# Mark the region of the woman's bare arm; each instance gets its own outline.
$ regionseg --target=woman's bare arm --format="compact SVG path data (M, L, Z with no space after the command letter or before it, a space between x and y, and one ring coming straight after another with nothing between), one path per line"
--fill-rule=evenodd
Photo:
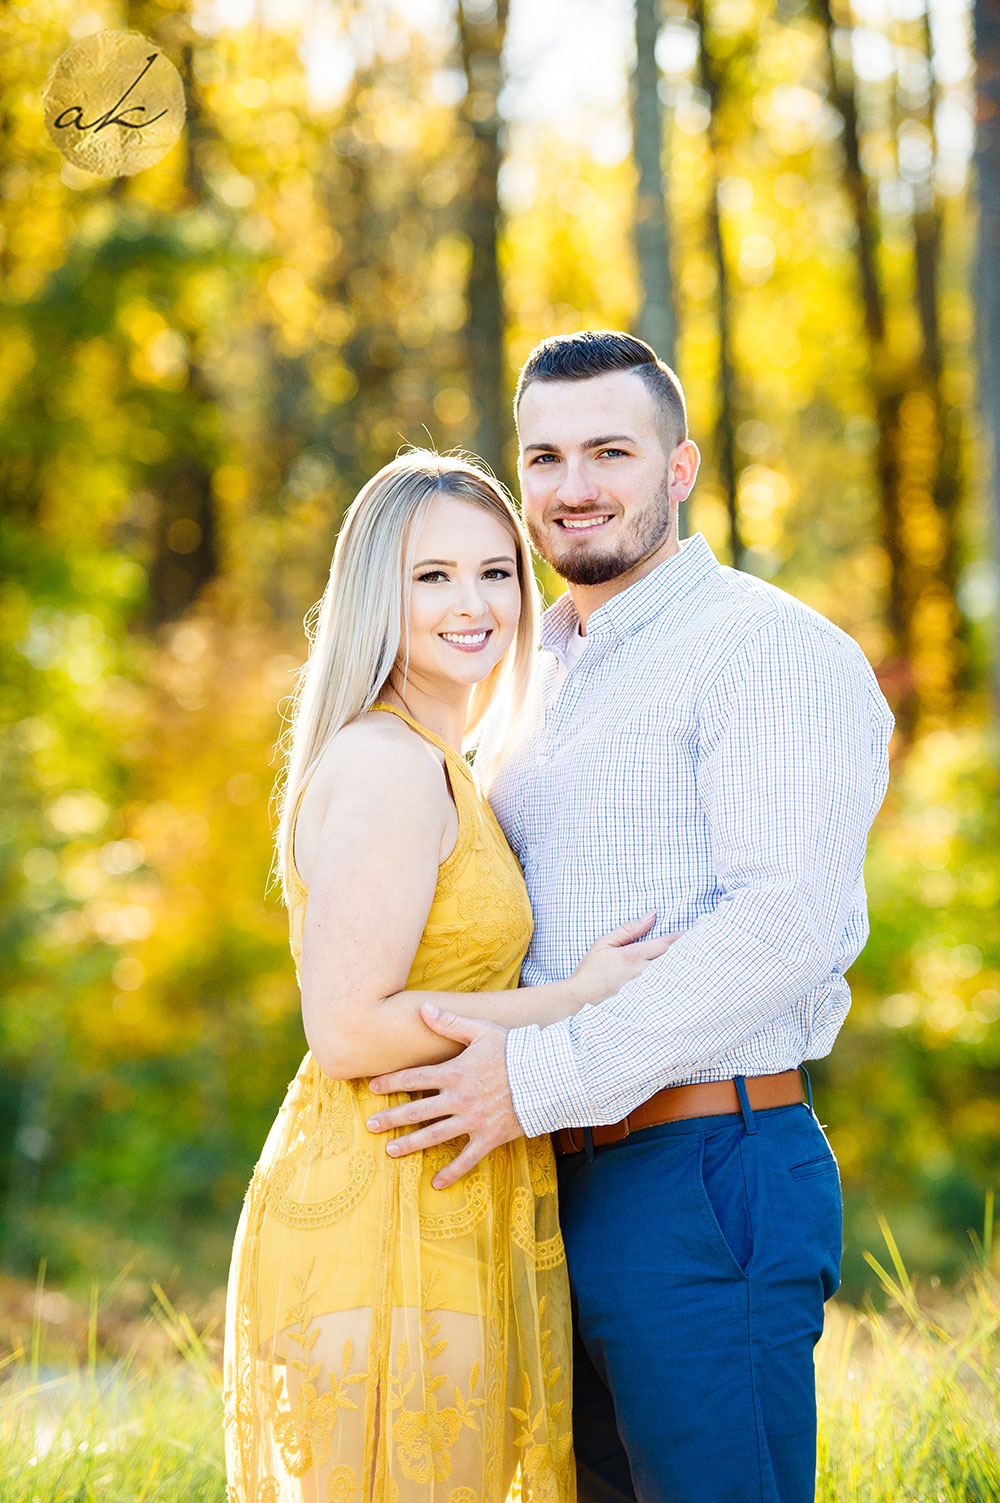
M458 1047L427 1028L418 1014L424 1000L453 1008L456 994L403 990L434 899L443 840L456 818L441 763L428 744L394 726L353 725L334 738L303 799L297 842L301 872L309 887L301 962L303 1020L308 1043L321 1069L337 1078L349 1078L440 1061L458 1052ZM599 998L600 983L582 984L570 981L529 988L461 994L462 1013L512 1026L559 1021Z

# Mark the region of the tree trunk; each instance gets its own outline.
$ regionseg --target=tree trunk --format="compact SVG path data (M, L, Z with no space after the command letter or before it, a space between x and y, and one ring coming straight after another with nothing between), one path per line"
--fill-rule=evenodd
M929 12L926 5L920 21L920 44L926 56L930 86L923 122L929 130L932 148L927 174L915 188L913 222L915 298L921 332L921 367L933 429L926 485L938 531L936 554L919 569L915 583L915 634L945 641L948 651L936 654L941 665L922 689L929 710L940 719L950 719L965 660L964 624L958 606L958 511L964 491L961 411L948 399L945 377L945 353L938 308L944 238L944 213L936 185L937 142L936 119L939 93L934 70L934 54Z
M676 323L671 280L669 223L663 155L665 147L665 113L659 90L660 77L655 52L660 16L659 0L634 0L635 67L632 92L633 154L637 175L637 199L635 208L634 239L639 275L641 300L637 326L638 335L654 348L661 359L671 366L675 365Z
M475 420L474 449L500 475L504 470L504 444L510 428L505 397L504 334L505 323L498 253L500 222L498 178L502 160L500 119L498 100L503 83L503 52L508 16L508 0L495 0L490 8L458 0L457 22L460 53L468 91L461 111L472 137L472 169L465 220L471 255L467 284L468 319L466 327L468 379Z
M994 559L1000 572L1000 0L975 0L974 11L976 61L977 124L976 160L979 208L978 265L980 382L980 406L987 451L985 470L988 477L992 460L992 480L986 479L991 502ZM993 681L996 708L1000 711L1000 618L994 646Z
M724 490L728 515L730 560L734 568L744 567L746 552L739 520L735 448L736 377L732 354L730 284L719 209L719 154L718 121L721 81L708 41L704 0L692 0L691 15L697 26L699 39L699 80L709 104L708 144L710 175L707 227L709 244L717 275L717 320L719 340L718 375L719 403L716 424L716 458L720 481Z
M830 0L817 0L817 9L824 28L831 100L843 123L843 141L845 153L844 184L852 205L857 233L857 260L867 333L873 348L881 345L885 336L885 307L877 265L879 231L860 157L860 135L852 69L844 79L837 63L834 41L836 26L831 10Z
M829 0L816 0L817 12L825 33L830 100L843 121L844 187L851 204L856 229L855 251L869 352L870 384L878 433L874 464L879 500L879 534L888 567L885 610L887 651L878 669L905 738L911 738L916 715L910 631L911 605L900 489L900 413L908 388L891 361L886 338L886 299L878 264L879 227L861 160L860 126L851 64L838 61L834 41L836 26Z
M152 482L159 501L159 513L154 534L154 554L149 570L149 611L152 624L157 627L181 616L194 602L203 587L218 574L219 546L215 498L212 486L212 470L202 435L189 430ZM201 163L201 144L211 136L211 127L205 120L198 81L194 69L194 47L189 39L180 45L180 67L187 101L185 179L186 208L190 211L204 203L206 188ZM213 425L217 416L217 397L198 358L192 350L188 357L187 391L190 398L189 412L209 415Z

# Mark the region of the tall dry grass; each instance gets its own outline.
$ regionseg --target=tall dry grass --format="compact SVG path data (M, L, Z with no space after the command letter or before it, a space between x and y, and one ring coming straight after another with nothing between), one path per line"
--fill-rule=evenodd
M1000 1503L1000 1286L992 1273L992 1204L988 1204L983 1237L974 1239L975 1255L962 1287L930 1297L914 1287L889 1227L882 1223L889 1265L867 1255L889 1300L885 1311L832 1306L816 1358L820 1411L817 1503ZM149 1342L134 1341L130 1349L111 1357L99 1349L96 1295L87 1324L85 1355L76 1363L54 1362L47 1353L40 1285L30 1340L0 1363L0 1503L225 1503L218 1334L211 1325L200 1330L156 1287L151 1317L170 1351L150 1354Z

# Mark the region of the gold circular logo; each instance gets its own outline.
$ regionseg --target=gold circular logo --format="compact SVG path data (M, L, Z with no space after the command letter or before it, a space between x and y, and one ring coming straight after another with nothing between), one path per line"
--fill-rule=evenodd
M53 65L42 93L47 130L61 153L75 166L101 177L131 176L157 163L177 141L185 120L185 98L180 74L162 50L137 31L109 30L93 34L68 48Z

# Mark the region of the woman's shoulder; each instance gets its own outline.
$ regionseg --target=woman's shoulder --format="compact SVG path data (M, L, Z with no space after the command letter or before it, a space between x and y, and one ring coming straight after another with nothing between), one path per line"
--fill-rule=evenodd
M446 793L442 772L443 755L396 716L373 711L341 727L326 743L302 800L313 818L321 815L334 797L365 806L384 808L400 799Z
M297 869L307 885L313 880L314 865L324 845L323 831L337 844L341 840L370 842L376 849L395 842L436 842L447 819L450 805L440 754L396 717L374 712L344 726L327 743L301 797L294 837Z
M328 776L359 775L381 779L405 772L418 776L438 775L444 758L433 745L397 716L372 710L342 727L329 739L316 772L329 768Z

